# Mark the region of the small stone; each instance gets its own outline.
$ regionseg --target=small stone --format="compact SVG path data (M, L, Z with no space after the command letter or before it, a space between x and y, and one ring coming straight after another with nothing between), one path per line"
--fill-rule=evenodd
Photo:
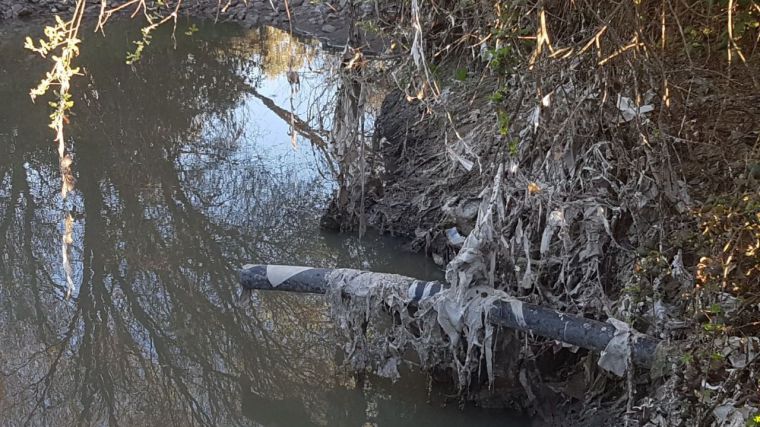
M246 15L246 11L242 10L244 11L239 11L235 16L236 19L240 21L242 21L245 19Z
M375 11L375 6L371 3L367 2L365 3L360 3L362 4L358 7L362 13L369 14Z
M243 25L247 28L253 28L258 26L259 25L259 21L258 16L254 15L247 15L245 19Z
M326 24L322 26L321 30L325 33L331 33L335 31L336 29L337 28L332 25L328 24Z
M54 6L50 8L50 12L53 13L57 13L58 11L58 9Z
M300 7L303 3L303 0L291 0L289 3L290 7L292 8L296 7Z

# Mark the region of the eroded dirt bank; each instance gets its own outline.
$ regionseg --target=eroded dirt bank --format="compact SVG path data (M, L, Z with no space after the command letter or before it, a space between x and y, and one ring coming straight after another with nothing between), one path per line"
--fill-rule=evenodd
M608 425L624 421L630 425L754 425L760 403L758 379L758 248L760 244L760 104L758 80L757 24L727 52L719 37L699 36L700 47L683 45L681 21L699 22L692 9L673 8L669 15L650 2L619 6L596 15L583 6L573 7L558 2L534 4L535 9L514 6L510 29L481 26L483 22L502 22L503 17L453 8L396 15L393 26L401 45L413 53L396 63L391 85L400 89L385 97L374 135L362 142L351 138L344 150L356 147L351 159L365 166L352 169L324 224L351 230L367 226L409 238L413 250L425 251L447 270L447 279L454 288L490 285L524 301L599 320L616 319L645 334L661 339L668 347L651 370L629 366L616 374L599 366L599 355L559 343L507 332L493 346L498 373L494 393L476 386L469 396L481 402L508 404L540 414L550 424ZM466 347L452 346L453 370L470 373L482 380L488 349L473 355ZM451 55L451 32L466 39L469 30L473 46ZM371 80L380 72L369 68L346 70L357 81ZM709 24L715 26L742 10L723 8ZM489 333L484 329L469 337L485 343ZM618 44L630 36L641 45ZM454 23L456 29L444 33L445 23ZM423 32L413 30L422 21Z
M736 142L720 168L734 168L736 176L705 167L703 163L718 156L719 147L675 148L663 142L639 146L634 123L614 120L621 110L616 104L584 106L591 116L598 107L611 126L597 130L580 120L573 124L589 134L556 139L550 133L534 135L539 146L516 144L499 131L499 105L489 99L501 84L493 75L474 81L449 80L439 99L422 102L397 89L384 99L373 138L376 168L365 178L363 214L356 203L341 211L333 205L326 222L347 229L358 228L362 214L368 227L409 239L409 249L426 253L451 274L462 274L474 282L488 282L527 301L600 320L620 317L641 332L661 339L669 348L652 369L633 368L620 377L598 368L599 355L535 337L521 338L506 332L495 346L496 381L489 390L486 377L472 383L467 397L480 405L516 408L539 415L548 425L606 425L624 421L634 425L750 425L760 399L756 364L760 343L751 326L757 321L754 296L739 293L753 284L752 261L745 258L742 275L731 291L708 282L723 274L709 255L711 244L731 245L719 233L732 229L730 217L738 214L742 226L748 257L756 244L758 219L758 108L745 104L732 106L750 114L719 131ZM554 98L566 111L551 113L551 106L505 104L513 111L520 110L523 136L531 134L532 120L544 120L545 114L565 127L572 118L570 106L584 103L576 89L555 84ZM487 214L500 164L506 166L493 214ZM708 109L714 100L709 97L691 101L695 110ZM695 137L705 132L696 118L687 120ZM701 301L705 287L716 294ZM706 387L720 390L717 394L700 392ZM510 99L518 102L524 95L513 92ZM716 210L726 217L704 214ZM654 126L647 118L640 126Z

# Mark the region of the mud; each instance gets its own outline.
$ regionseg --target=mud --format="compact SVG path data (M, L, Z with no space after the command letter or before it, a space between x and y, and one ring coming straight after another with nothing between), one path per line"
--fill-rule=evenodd
M245 27L250 28L266 25L288 30L299 36L319 39L325 47L338 48L345 46L352 30L351 21L370 17L374 12L366 7L353 7L348 3L337 1L327 1L316 3L305 0L288 0L288 9L284 0L263 1L259 0L233 0L217 2L216 0L186 0L181 7L180 16L208 19L220 22L236 22ZM58 15L65 19L73 12L75 2L71 0L0 0L0 29L7 29L24 22L52 20L53 16ZM353 28L358 37L365 41L365 50L369 52L383 50L387 40L379 35L359 28ZM100 0L87 0L85 19L95 20L100 10ZM135 8L126 8L120 17L130 17ZM118 2L111 1L108 5L115 6Z

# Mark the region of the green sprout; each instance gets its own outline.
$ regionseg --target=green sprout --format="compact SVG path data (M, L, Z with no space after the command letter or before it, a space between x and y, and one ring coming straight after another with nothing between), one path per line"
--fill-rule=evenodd
M198 33L199 29L195 24L193 24L189 26L187 30L184 34L188 36L193 36L197 31Z

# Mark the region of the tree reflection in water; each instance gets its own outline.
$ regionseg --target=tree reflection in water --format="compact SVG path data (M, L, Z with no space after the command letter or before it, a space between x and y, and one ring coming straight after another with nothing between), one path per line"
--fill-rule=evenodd
M93 37L82 53L86 76L79 78L70 133L77 189L62 201L57 157L46 124L46 108L30 104L26 93L44 64L35 64L16 42L0 44L0 95L0 142L5 152L0 158L0 415L4 424L69 425L358 425L375 418L389 386L382 382L357 392L351 389L352 378L338 369L328 319L318 298L274 294L258 295L252 306L237 307L236 267L247 262L361 267L430 277L438 273L422 260L399 252L396 244L379 238L357 239L320 234L317 221L328 187L314 171L320 161L309 158L307 138L298 154L290 151L290 140L274 112L262 129L260 113L268 108L248 92L251 85L264 92L275 78L266 67L283 61L266 56L283 38L271 30L247 32L231 25L204 26L191 42L179 36L176 49L168 36L157 37L134 70L123 63L131 39L123 34L135 29L116 23L109 38ZM305 45L298 50L301 65L331 59ZM416 378L405 393L425 399L425 383ZM61 250L70 257L72 299L62 299L69 290ZM420 413L414 400L390 411L395 418L405 411ZM308 78L302 96L307 100L330 91L317 87L309 93ZM423 418L439 424L444 416L432 411Z

